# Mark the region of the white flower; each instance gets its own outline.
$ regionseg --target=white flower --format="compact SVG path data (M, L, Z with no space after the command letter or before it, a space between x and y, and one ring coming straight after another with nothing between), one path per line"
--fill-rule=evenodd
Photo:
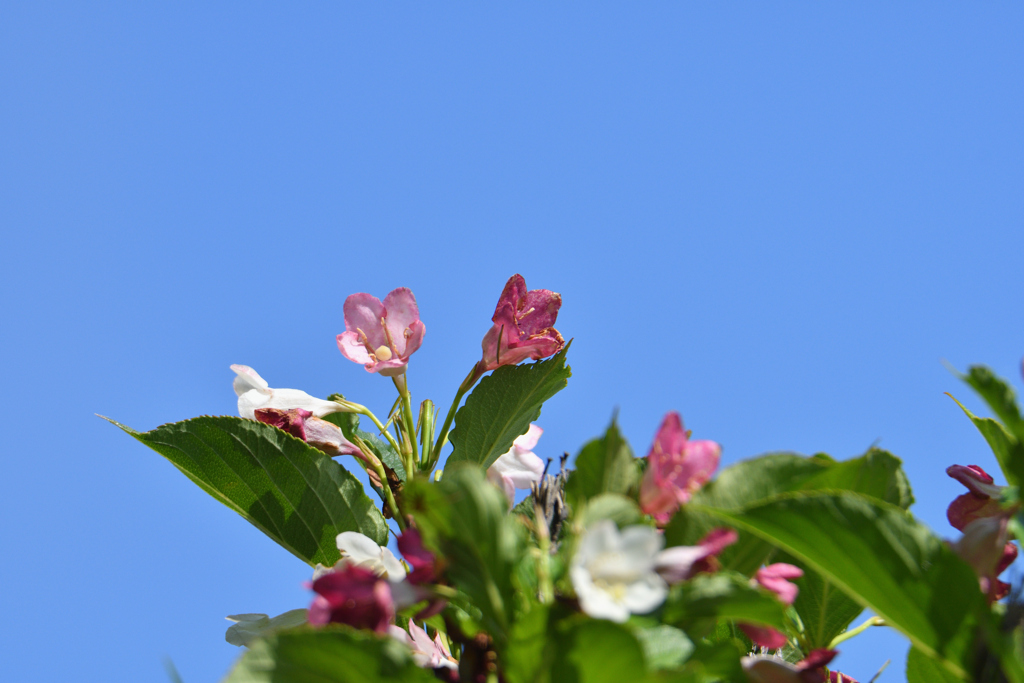
M496 460L487 470L487 477L490 481L503 489L510 503L514 503L515 489L529 489L533 483L539 482L543 475L545 463L532 452L544 430L532 423L527 432L515 439L511 449Z
M337 546L341 554L341 558L333 568L327 568L320 564L316 566L313 577L313 582L334 569L352 565L363 567L394 584L403 581L406 576L406 570L402 564L389 549L377 545L373 540L361 533L348 531L338 534L336 540Z
M582 535L570 568L570 576L583 611L593 617L606 619L620 623L626 621L631 613L647 613L659 606L667 596L668 586L655 570L664 540L655 528L640 525L628 527L620 533L612 520L600 520L589 527Z
M316 398L303 391L294 389L271 389L266 381L254 370L247 366L237 364L229 366L237 375L233 382L233 387L238 397L238 409L242 418L255 419L255 409L272 408L287 410L299 408L310 411L318 418L334 412L345 412L345 408L339 403Z
M299 626L307 622L307 609L294 609L269 619L267 614L245 614L231 615L225 618L235 623L226 631L225 639L228 643L238 646L247 646L251 641L278 631Z
M394 638L407 645L412 651L414 661L418 666L426 668L442 668L457 669L458 665L438 633L432 642L425 630L419 627L410 619L408 633L400 627L393 624L388 626L388 632Z

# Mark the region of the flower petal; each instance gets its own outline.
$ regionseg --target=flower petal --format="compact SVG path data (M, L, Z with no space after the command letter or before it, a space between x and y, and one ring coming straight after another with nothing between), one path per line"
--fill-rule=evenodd
M385 306L375 297L367 293L356 293L347 297L343 307L346 331L358 334L356 330L362 330L372 348L388 344L381 322L386 314Z
M385 298L383 304L386 314L386 325L400 357L407 357L414 349L407 351L407 338L404 332L416 323L421 323L417 304L414 296L410 289L402 287L392 290Z
M254 390L264 394L270 394L269 385L258 373L249 366L234 364L229 367L236 373L236 377L233 381L233 387L238 397L249 391Z

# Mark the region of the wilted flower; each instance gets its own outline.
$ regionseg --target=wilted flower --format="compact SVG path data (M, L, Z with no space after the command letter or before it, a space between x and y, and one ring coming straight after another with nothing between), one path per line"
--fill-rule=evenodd
M382 375L392 376L404 373L410 356L421 344L426 328L420 317L414 294L407 288L397 288L389 293L383 302L369 294L361 293L350 295L344 303L345 332L337 336L338 347L345 357L355 362L362 363L368 372L378 372Z
M329 455L351 455L365 459L359 448L347 440L342 431L337 425L314 416L311 411L302 409L284 410L273 408L260 408L255 410L255 419L288 432Z
M1010 585L996 578L1016 559L1018 552L1017 548L1013 543L1008 541L1008 524L1011 513L1005 512L999 516L976 519L965 526L962 537L952 545L953 550L971 566L978 576L982 589L992 602L1008 595Z
M947 474L967 487L970 492L961 495L952 501L947 510L947 518L952 526L961 531L971 522L984 517L998 516L1001 512L1001 496L1006 487L994 485L993 479L981 467L974 465L968 466L954 465L946 469Z
M356 566L373 572L376 576L384 578L394 583L400 582L406 578L406 571L402 564L388 548L377 545L372 539L358 532L347 531L337 535L336 544L341 555L341 559L331 568L326 568L318 564L314 574L314 581L328 572L350 566Z
M349 565L324 574L313 582L312 587L317 594L308 611L309 624L320 625L328 623L340 623L381 633L385 633L395 614L395 608L388 580L378 576L372 571L363 567Z
M677 412L669 412L664 418L647 457L648 463L640 488L640 506L645 513L652 515L659 524L665 524L680 505L688 501L694 492L710 479L718 465L721 449L717 443L705 440L690 441Z
M524 278L517 273L507 281L492 317L493 326L486 334L482 342L483 356L478 367L480 373L505 365L515 365L528 358L536 360L553 355L562 349L565 342L554 326L561 303L560 294L546 290L527 290Z
M826 673L824 667L838 654L837 650L813 650L804 660L795 664L791 664L778 657L762 655L748 656L741 659L741 665L751 683L823 683L827 682L844 683L857 683L851 678L835 672Z
M316 398L301 390L289 389L271 389L263 378L250 367L238 364L229 366L237 374L232 385L238 397L238 409L242 418L255 419L255 409L277 409L281 410L304 409L318 417L337 412L347 412L347 408L339 403Z
M511 449L496 460L487 470L487 477L490 481L503 489L510 503L514 502L515 489L530 489L532 484L541 480L546 464L532 452L544 430L532 423L527 431L515 439Z
M699 573L717 571L717 556L728 546L737 541L738 535L734 529L718 528L709 532L694 546L674 546L661 551L656 558L655 569L662 578L671 585L690 578Z
M412 651L414 661L418 666L426 668L447 668L457 672L458 664L451 654L445 642L440 638L440 634L435 635L435 639L431 640L425 630L418 626L410 619L408 624L409 628L408 632L399 626L393 624L388 626L388 633L397 640L407 645Z
M664 540L661 534L651 527L639 525L628 527L620 532L612 520L601 520L588 527L582 535L570 568L570 576L583 611L590 616L618 622L625 622L631 613L640 614L650 612L663 602L667 595L668 586L655 569Z

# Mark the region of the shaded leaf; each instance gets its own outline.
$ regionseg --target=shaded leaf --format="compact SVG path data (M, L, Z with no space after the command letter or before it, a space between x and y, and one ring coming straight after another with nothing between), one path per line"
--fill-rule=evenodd
M143 434L111 420L117 426L162 455L207 493L241 515L271 538L308 564L332 566L340 557L334 538L342 531L359 531L381 545L386 545L388 532L384 519L355 477L325 454L283 431L259 422L233 417L201 417L165 425Z
M575 467L566 484L566 497L571 506L581 506L589 499L604 493L625 494L636 482L638 478L637 462L629 445L623 438L614 419L602 437L592 440L585 445L575 459Z

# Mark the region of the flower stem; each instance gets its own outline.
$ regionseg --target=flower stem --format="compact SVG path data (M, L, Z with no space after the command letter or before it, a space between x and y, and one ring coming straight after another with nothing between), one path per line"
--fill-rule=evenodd
M372 421L379 431L388 441L397 454L401 455L401 450L397 442L387 429L372 412L364 406L358 406L359 409L352 411L358 414L366 416Z
M406 445L408 460L406 466L408 476L412 476L419 459L415 428L411 407L411 397L407 385L405 373L391 377L401 397L402 405L402 427L405 437L403 441Z
M836 636L829 645L827 649L834 649L840 643L848 639L856 636L873 626L885 626L886 622L883 618L876 616L868 619L860 625L853 629L847 631Z
M367 472L372 469L376 474L381 483L380 487L383 492L385 500L401 531L406 530L406 525L392 490L382 463L380 459L361 438L353 433L352 441L368 459L359 461L365 464Z
M455 415L464 395L472 388L482 375L481 365L479 363L475 365L459 387L454 400L451 405L436 441L430 455L428 471L434 466L439 459L441 450L447 441L449 430L454 419Z

